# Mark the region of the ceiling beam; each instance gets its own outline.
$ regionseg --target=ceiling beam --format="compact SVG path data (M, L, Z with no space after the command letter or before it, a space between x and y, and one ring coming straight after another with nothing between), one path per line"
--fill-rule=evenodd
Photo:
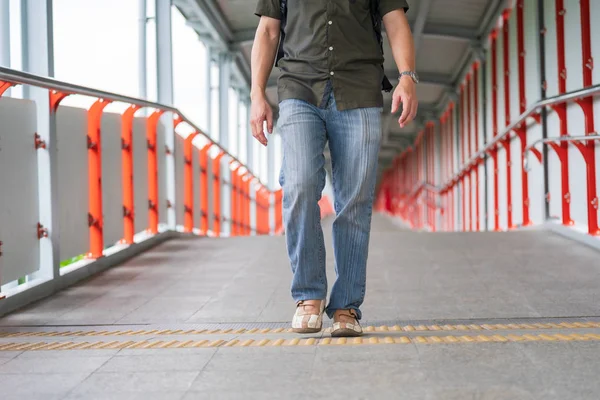
M418 53L426 21L432 1L433 0L422 0L420 4L417 16L413 25L413 40L414 44L415 54L419 54Z

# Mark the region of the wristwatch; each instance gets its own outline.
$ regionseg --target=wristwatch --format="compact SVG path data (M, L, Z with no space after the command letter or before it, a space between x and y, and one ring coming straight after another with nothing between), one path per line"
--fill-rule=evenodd
M409 76L414 82L418 84L419 82L419 78L416 72L412 71L404 71L399 74L399 80L405 75Z

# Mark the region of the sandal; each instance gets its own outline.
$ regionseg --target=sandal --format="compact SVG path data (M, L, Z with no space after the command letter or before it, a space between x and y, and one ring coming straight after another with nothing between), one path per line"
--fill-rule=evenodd
M319 304L309 304L304 301L297 302L297 306L292 323L292 331L296 333L300 333L304 334L309 333L317 333L322 330L323 320L323 316L325 305L325 301L320 299Z
M347 310L337 310L334 314L334 321L331 334L332 337L354 337L361 336L363 333L362 327L360 325L358 320L356 311L352 309Z

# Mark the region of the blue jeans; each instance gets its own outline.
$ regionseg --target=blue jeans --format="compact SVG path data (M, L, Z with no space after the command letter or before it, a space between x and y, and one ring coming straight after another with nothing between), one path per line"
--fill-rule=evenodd
M324 149L328 141L332 162L332 178L336 216L333 226L333 241L337 279L333 286L326 312L329 317L338 309L354 309L361 319L360 307L364 300L366 284L366 268L371 225L372 208L381 136L381 108L367 108L338 111L333 95L329 94L320 108L304 101L292 99L281 101L278 129L282 139L283 155L280 183L283 189L283 216L288 253L293 274L291 290L294 301L327 299L327 288L325 247L320 218L320 209L318 205L326 180Z

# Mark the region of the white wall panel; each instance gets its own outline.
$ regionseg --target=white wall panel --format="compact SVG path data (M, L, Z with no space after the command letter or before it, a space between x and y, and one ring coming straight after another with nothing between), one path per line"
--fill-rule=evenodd
M89 252L89 228L88 224L89 202L87 130L87 111L82 109L62 106L58 108L56 119L57 131L59 204L60 214L60 254L63 261Z
M555 96L559 93L558 88L558 63L557 52L556 19L555 0L544 0L544 18L546 30L545 38L546 60L545 71L546 69L547 96L550 97Z
M492 66L491 47L487 52L486 71L486 84L484 88L487 101L485 112L486 114L486 130L485 143L489 143L493 137L493 128L492 109L493 105L492 98L492 75L493 71Z
M541 98L541 83L540 72L539 49L539 35L537 17L537 6L536 2L530 1L524 1L524 36L525 48L526 98L528 106L540 100Z
M494 166L493 160L490 156L487 159L487 169L488 173L486 179L486 183L488 192L487 205L488 210L487 212L488 230L494 230L494 220L495 216L494 201L494 186L493 182Z
M159 125L158 123L157 142L157 154L158 176L159 203L158 207L159 219L159 224L166 224L168 221L167 206L167 198L166 153L166 147L165 142L166 134L165 123L172 123L172 116L169 112L162 116Z
M503 130L506 125L505 120L505 104L504 65L504 58L503 54L504 44L503 36L501 28L498 33L497 46L497 68L496 72L497 80L497 108L498 112L497 117L498 134L500 134Z
M565 45L566 57L567 79L567 92L577 90L583 87L582 51L581 21L580 14L580 0L564 0L564 6L566 11L565 16ZM598 0L591 0L592 3Z
M522 168L521 143L519 137L513 137L510 144L511 152L511 176L512 198L512 222L515 227L519 226L523 224L523 213Z
M517 17L517 11L515 7L512 13L509 22L509 51L510 57L509 68L510 88L509 88L511 96L510 103L510 122L514 121L520 114L519 101L519 61L520 57L518 52ZM513 154L519 154L518 152Z
M175 209L176 211L176 224L183 226L184 224L184 154L184 139L179 135L175 133L175 163L176 185L176 195L178 199Z
M123 195L122 172L121 126L121 116L118 114L104 112L102 120L101 132L102 154L102 181L103 197L104 241L105 247L113 245L123 238Z
M530 171L527 173L528 177L528 181L530 205L529 208L531 221L536 225L544 222L545 218L545 203L544 180L544 171L543 166L531 152L529 158ZM530 144L542 138L542 127L537 124L532 124L528 129L527 137ZM542 151L542 149L538 144L537 148Z
M142 117L134 118L133 131L133 165L134 205L135 208L134 213L135 221L134 225L136 233L144 231L148 228L148 174L147 151L146 128L146 119Z
M0 239L3 243L1 248L2 254L0 258L0 286L30 274L38 270L40 263L40 242L37 237L37 224L39 220L38 193L37 152L34 146L34 135L36 131L36 102L9 98L0 98L0 167Z

